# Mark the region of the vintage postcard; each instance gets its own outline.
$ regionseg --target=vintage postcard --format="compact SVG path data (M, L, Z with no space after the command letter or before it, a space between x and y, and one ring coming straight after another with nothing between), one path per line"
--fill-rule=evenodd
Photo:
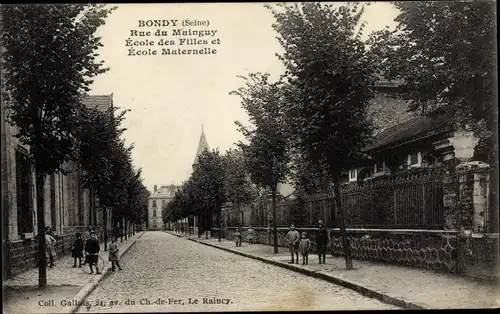
M499 275L497 49L496 1L365 2L66 4L10 4L1 6L1 151L3 312L8 313L84 313L195 312L499 308Z

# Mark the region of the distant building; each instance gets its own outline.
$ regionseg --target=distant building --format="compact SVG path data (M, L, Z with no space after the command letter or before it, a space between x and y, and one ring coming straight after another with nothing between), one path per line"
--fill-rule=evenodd
M172 200L174 196L176 191L180 187L173 185L167 186L161 186L159 190L155 184L154 191L148 199L148 230L158 230L162 229L163 222L162 219L162 207Z

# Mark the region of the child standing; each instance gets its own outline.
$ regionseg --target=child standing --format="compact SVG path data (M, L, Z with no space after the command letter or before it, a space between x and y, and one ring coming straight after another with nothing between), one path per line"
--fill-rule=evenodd
M300 235L296 229L294 224L292 224L289 231L286 236L286 240L288 244L290 250L291 256L291 264L294 264L294 253L296 257L296 262L298 265L298 252L300 239Z
M90 239L86 241L85 249L87 260L89 264L90 270L90 274L93 274L93 270L92 265L96 265L96 273L98 274L102 274L99 272L98 265L98 256L100 249L100 245L97 239L95 232L91 232L90 237Z
M76 233L76 239L72 246L71 250L72 252L72 256L74 259L74 263L73 268L77 268L76 264L78 258L79 261L79 266L77 267L81 268L82 266L82 262L84 246L84 243L81 237L81 233Z
M241 246L241 235L239 231L239 228L237 228L234 234L233 234L235 242L237 247L240 246Z
M119 264L119 248L116 237L112 237L112 243L110 244L109 251L109 261L111 261L112 265L112 270L114 273L115 269L115 263L119 270L123 270L122 269Z
M310 248L310 241L307 237L307 233L303 231L302 235L302 239L300 240L299 247L300 252L302 256L303 264L304 265L308 265L308 255Z

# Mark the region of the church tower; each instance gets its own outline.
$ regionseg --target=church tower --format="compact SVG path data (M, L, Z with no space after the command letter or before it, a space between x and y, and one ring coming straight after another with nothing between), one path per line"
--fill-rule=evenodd
M204 132L203 124L202 126L202 130L198 146L194 161L192 165L193 171L195 170L198 164L198 161L200 156L205 150L209 151L209 148Z

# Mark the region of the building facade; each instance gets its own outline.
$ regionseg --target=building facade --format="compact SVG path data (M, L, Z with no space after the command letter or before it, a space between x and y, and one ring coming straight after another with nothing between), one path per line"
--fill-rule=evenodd
M36 186L35 173L33 164L29 157L30 147L24 145L15 136L18 130L7 122L8 118L8 113L4 99L2 97L1 106L1 152L2 194L2 220L3 224L2 245L4 257L3 273L5 280L23 271L36 267L38 252L37 236L38 232L37 217ZM98 210L96 201L90 197L90 192L80 186L80 170L78 164L71 162L63 164L66 174L58 173L46 177L44 185L44 204L43 208L46 227L51 227L58 242L57 247L58 258L69 252L75 233L85 231L88 225L93 225L102 237L102 213ZM112 106L112 95L107 96L88 96L83 100L84 104L95 103L102 108Z
M173 199L176 191L179 187L172 184L173 185L167 186L161 186L158 190L157 185L154 186L154 190L148 199L148 230L160 230L163 228L162 211L163 206L164 206Z

